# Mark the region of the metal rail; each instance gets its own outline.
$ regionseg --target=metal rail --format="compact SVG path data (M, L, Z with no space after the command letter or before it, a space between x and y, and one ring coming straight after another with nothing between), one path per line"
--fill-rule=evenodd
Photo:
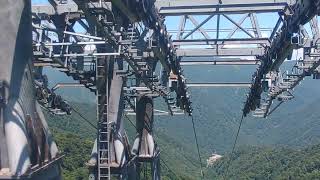
M187 86L190 87L239 87L246 88L251 87L251 83L245 83L239 82L235 83L231 82L226 82L222 83L188 83Z
M175 16L187 14L190 15L204 15L219 14L236 13L259 12L283 12L289 3L290 4L295 1L285 0L260 0L262 1L256 0L247 1L243 0L226 0L222 1L216 0L197 0L199 1L185 0L174 1L166 0L157 0L156 5L159 9L161 14L167 16Z

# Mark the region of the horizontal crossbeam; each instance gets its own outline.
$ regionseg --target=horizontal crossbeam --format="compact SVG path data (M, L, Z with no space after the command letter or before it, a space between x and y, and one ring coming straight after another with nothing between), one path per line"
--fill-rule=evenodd
M293 3L292 0L249 0L251 1L243 0L223 0L220 4L220 0L196 0L198 1L188 0L157 0L156 5L159 9L161 14L167 16L192 15L203 15L235 13L239 13L262 12L260 13L267 12L280 12L284 11L287 5Z
M180 46L181 45L207 45L224 44L242 44L240 45L247 44L262 44L269 45L270 43L269 39L267 38L238 38L234 39L195 39L177 40L173 40L173 44L176 45Z
M219 49L205 48L187 48L185 49L177 49L177 56L194 57L199 57L218 56L260 56L264 54L264 49L262 48L223 48Z
M260 61L256 60L216 60L212 61L184 61L180 62L180 65L185 66L202 65L256 65L260 64Z
M244 88L251 87L251 83L244 83L240 82L236 83L232 82L225 82L221 83L189 83L188 82L187 87L242 87Z
M49 4L36 4L32 5L32 13L40 14L51 15L61 14L66 13L70 13L79 12L79 10L77 4L73 3L68 3L66 4L58 4L54 6L55 5Z

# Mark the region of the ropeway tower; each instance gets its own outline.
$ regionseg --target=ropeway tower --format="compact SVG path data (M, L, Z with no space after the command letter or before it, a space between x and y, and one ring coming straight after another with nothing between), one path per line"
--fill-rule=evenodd
M67 115L73 112L68 102L54 92L57 88L70 87L85 87L96 95L97 115L97 136L90 159L87 164L90 171L89 179L141 179L143 166L147 162L151 167L151 175L153 180L161 179L160 160L160 150L153 136L154 104L154 98L162 98L168 109L164 114L173 115L183 114L192 116L191 98L187 88L237 87L248 88L248 96L243 108L243 117L247 116L250 112L257 117L266 117L282 104L294 98L293 89L306 77L311 76L319 80L319 36L318 17L320 6L320 0L253 0L249 2L242 0L136 0L50 0L44 4L31 4L30 0L19 1L12 0L0 2L0 49L1 53L0 57L0 178L60 179L60 161L61 157L49 131L40 107L46 108L55 115ZM252 79L247 82L188 82L183 70L183 66L202 66L245 65L256 66L256 72L252 72ZM48 88L48 78L43 73L43 67L54 68L73 78L77 84L59 84L52 89ZM132 145L128 140L123 122L127 112L136 115L136 136ZM302 50L302 58L297 60L290 72L284 73L279 69L284 61L293 59L292 55L297 49ZM277 17L273 27L262 27L262 14L272 14ZM171 18L178 18L176 29L169 29L167 21Z

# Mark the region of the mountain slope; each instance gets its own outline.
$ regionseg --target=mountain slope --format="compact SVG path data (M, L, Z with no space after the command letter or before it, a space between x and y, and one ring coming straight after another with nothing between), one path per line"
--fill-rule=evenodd
M242 147L231 156L227 156L218 161L212 168L213 174L212 178L223 179L319 179L320 175L320 145L316 145L302 150L296 150L285 148L252 147Z
M317 109L320 98L318 91L320 88L320 83L316 80L306 79L301 86L296 88L294 93L295 99L284 104L266 119L254 118L250 116L244 119L239 138L238 145L242 146L247 145L277 147L289 147L301 149L307 146L320 143L320 114ZM194 113L193 113L196 125L202 158L204 160L208 158L211 153L215 151L219 154L226 154L231 151L235 136L241 116L241 111L248 89L238 88L191 88ZM162 152L162 158L166 160L171 164L175 171L190 177L199 172L199 168L193 133L192 129L191 118L186 116L155 116L155 123L156 135ZM208 66L206 67L196 67L186 68L185 72L188 82L236 82L248 82L255 68L239 66L226 67ZM68 89L62 89L58 91L65 97L72 102L78 103L71 103L83 113L86 117L94 122L95 118L94 96L85 90L75 91ZM65 120L58 118L53 122L48 124L54 128L59 128L59 132L65 133L66 132L78 133L81 138L91 138L92 141L95 136L95 131L84 122L77 115L73 114L76 118L61 117ZM69 79L63 79L63 76L56 76L54 72L50 72L49 80L52 87L56 82L73 82ZM134 130L128 122L126 122L126 127L130 138L135 136ZM156 108L161 109L166 106L162 103L156 103ZM80 99L78 94L82 94ZM166 158L163 154L168 154Z

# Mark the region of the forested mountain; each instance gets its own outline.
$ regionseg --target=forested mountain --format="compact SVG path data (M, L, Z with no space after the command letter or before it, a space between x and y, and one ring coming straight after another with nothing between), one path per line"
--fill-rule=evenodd
M320 175L320 145L299 150L291 148L284 148L248 146L241 146L233 155L227 154L222 159L217 161L212 167L207 167L203 161L205 179L317 179ZM49 125L53 132L59 148L65 155L63 163L63 174L65 179L87 179L88 175L88 171L85 164L89 158L95 135L95 129L90 126L79 116L75 113L69 116L54 116L46 113ZM155 138L161 148L162 169L163 179L178 179L193 180L200 179L199 166L197 157L193 151L193 147L182 143L164 133L163 128L159 128L155 133ZM76 110L82 112L86 119L94 122L94 113L88 113L94 111L94 105L74 103L73 105ZM130 137L134 136L135 130L126 118L127 131Z
M295 98L279 107L269 118L263 119L248 117L244 119L239 138L238 144L241 148L237 151L236 155L232 156L228 176L229 178L237 179L237 173L242 172L251 176L240 176L244 179L252 179L266 176L261 179L278 178L291 179L280 175L295 171L294 168L312 163L317 164L316 158L312 158L309 163L301 160L320 155L315 153L319 147L307 148L309 146L320 144L320 114L318 110L320 82L316 80L306 79L294 92ZM236 88L200 88L192 88L191 90L194 111L193 115L196 125L203 163L214 152L226 156L213 167L205 169L206 179L213 177L221 178L232 147L241 116L241 111L248 89ZM169 165L172 171L166 169L163 173L168 179L177 179L174 174L185 179L199 179L199 166L192 129L191 118L186 116L158 116L155 118L156 140L160 145L162 159ZM186 68L185 72L188 82L249 82L254 68L233 66L234 67L216 67ZM69 137L75 136L81 141L92 143L95 136L95 130L82 120L75 112L70 116L48 116L50 128L54 129L58 143L68 146L65 142ZM84 89L63 89L58 91L63 97L70 101L73 107L77 109L95 124L95 97ZM60 74L49 70L48 73L51 87L57 82L73 82ZM132 139L135 135L133 127L125 120L128 134ZM83 150L83 163L87 161L86 157L91 150L88 145L88 150ZM156 109L164 109L163 103L156 102ZM278 161L263 161L262 157L269 157ZM267 167L267 162L271 163L269 169L261 171L260 167ZM313 171L309 175L317 175L316 170L320 166L315 166ZM284 168L287 161L281 159L287 159L291 169ZM248 164L244 169L239 168L240 164ZM277 166L282 167L279 161L284 162L283 168L278 170ZM294 155L302 159L292 159ZM306 175L306 171L296 171ZM290 159L296 162L301 164L293 164ZM133 122L135 117L130 117ZM86 173L85 169L80 172Z
M296 179L306 180L319 179L320 177L320 145L316 145L300 150L296 150L285 148L252 147L242 147L232 155L226 156L219 161L212 167L213 173L210 179L236 179L234 180L243 179Z
M298 148L303 148L309 145L320 143L320 114L317 110L320 97L320 81L306 78L301 85L296 88L294 92L294 99L283 104L272 114L267 119L259 118L255 118L250 115L244 119L239 138L238 145L254 145L261 146L265 145L272 146L286 146ZM194 112L193 115L195 120L199 138L199 143L202 148L202 154L210 155L214 151L220 154L230 152L234 141L236 131L242 114L243 102L245 102L248 89L244 88L190 88L191 92ZM203 67L202 65L201 69L193 67L185 70L189 82L248 82L251 78L251 73L254 69L247 67ZM157 126L165 131L165 133L185 144L191 144L194 148L192 132L191 118L183 116L175 117L157 117ZM209 75L204 75L204 72L209 72ZM274 104L278 103L275 100Z

